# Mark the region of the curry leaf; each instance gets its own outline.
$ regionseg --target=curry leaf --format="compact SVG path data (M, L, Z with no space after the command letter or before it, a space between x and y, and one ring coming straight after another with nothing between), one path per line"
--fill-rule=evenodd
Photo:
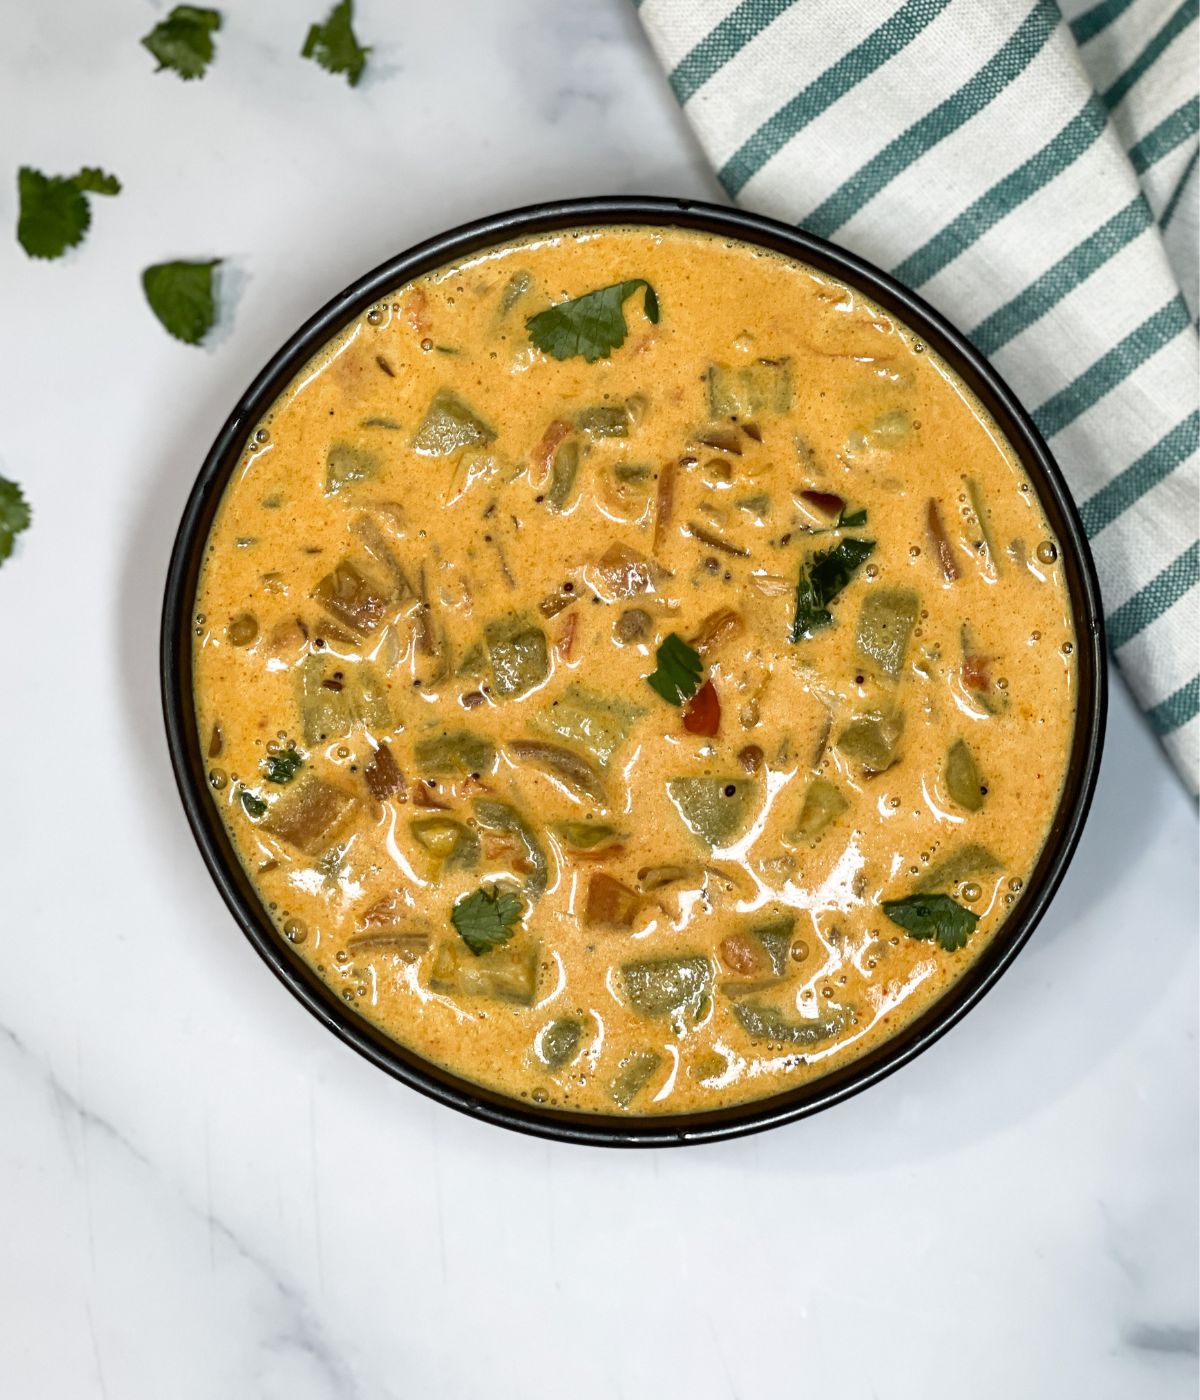
M0 477L0 563L12 555L15 536L28 527L31 519L31 512L19 486L13 481Z
M204 262L173 261L148 267L142 277L144 291L152 311L172 336L188 344L198 344L213 325L215 318L213 271L221 261L217 259Z
M340 0L322 23L314 23L309 29L302 51L302 57L312 59L327 71L334 74L344 74L350 86L357 86L365 67L370 48L359 45L352 28L353 12L352 0Z
M670 704L680 705L698 690L703 670L703 662L699 654L676 634L671 632L656 650L656 670L645 678L652 689Z
M120 192L121 187L118 179L96 168L85 167L73 176L47 176L30 167L21 167L18 174L19 211L17 231L18 241L30 257L53 260L81 242L90 224L90 209L86 195L93 194L112 196Z
M874 541L845 539L833 548L810 556L801 566L796 596L796 608L791 637L793 643L812 636L814 632L832 623L833 619L828 606L848 584L856 571L875 549Z
M633 279L596 290L576 299L559 303L529 318L526 325L530 339L537 348L556 359L564 360L580 354L589 364L608 356L625 341L628 329L622 304L638 289L645 288L643 307L648 321L656 324L659 319L659 304L653 288L645 279Z
M518 894L492 886L479 888L473 893L458 900L453 906L450 917L454 926L473 954L479 956L507 942L511 937L524 911L524 904Z
M189 5L179 5L172 9L166 18L159 21L140 42L158 61L156 72L171 68L185 81L203 76L214 55L214 33L220 29L222 20L217 10Z
M980 917L945 894L919 894L896 900L882 902L883 911L890 920L906 931L910 937L921 940L935 940L945 951L955 951L965 946Z

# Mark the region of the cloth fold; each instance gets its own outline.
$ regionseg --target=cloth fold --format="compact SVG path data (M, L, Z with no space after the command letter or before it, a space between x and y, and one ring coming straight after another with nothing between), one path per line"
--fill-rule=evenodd
M741 203L842 244L890 271L933 303L990 358L1033 414L1070 484L1092 543L1104 598L1110 646L1130 688L1193 793L1200 775L1200 355L1197 336L1198 0L689 0L634 0L646 33L725 190Z

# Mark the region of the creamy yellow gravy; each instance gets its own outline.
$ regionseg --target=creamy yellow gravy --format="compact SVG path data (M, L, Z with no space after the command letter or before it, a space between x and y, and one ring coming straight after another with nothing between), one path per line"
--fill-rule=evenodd
M1074 722L1073 634L1056 541L1011 448L947 366L876 305L813 269L745 245L672 229L583 230L494 249L396 290L318 353L254 433L215 520L195 606L195 700L214 801L274 923L357 1013L449 1070L521 1099L604 1113L672 1114L758 1098L814 1078L876 1046L930 1004L998 932L1038 856L1058 800ZM624 340L598 359L546 354L545 309L638 278L651 285L623 289ZM582 309L568 307L558 329L578 330Z

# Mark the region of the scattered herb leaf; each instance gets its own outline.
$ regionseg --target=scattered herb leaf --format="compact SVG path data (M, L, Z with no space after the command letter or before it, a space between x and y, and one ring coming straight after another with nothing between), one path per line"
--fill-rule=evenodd
M882 902L884 914L913 938L921 940L935 940L945 951L955 951L965 946L980 917L945 894L919 894L896 900Z
M284 751L270 756L266 759L263 765L266 781L281 785L285 785L291 782L304 764L304 758L296 749L290 747Z
M165 19L160 20L140 42L158 61L156 72L171 69L186 81L203 76L214 55L214 33L220 29L222 20L218 10L189 5L180 5L173 8Z
M643 307L648 321L656 324L659 319L659 303L654 289L643 279L633 279L596 290L578 298L559 303L527 319L526 326L530 339L537 348L556 359L564 360L580 354L589 364L608 356L623 344L628 331L622 304L638 289L645 288Z
M10 557L13 551L15 536L28 527L31 519L31 512L19 486L13 481L0 477L0 563Z
M524 911L523 901L516 893L490 885L461 898L454 904L450 917L455 928L473 954L479 956L507 942L511 937Z
M874 541L845 539L831 549L811 555L801 566L796 595L796 609L791 638L793 642L812 637L814 632L833 623L832 615L828 610L829 605L847 585L857 570L875 549Z
M344 74L350 87L356 87L365 68L370 49L359 44L352 29L353 9L352 0L340 0L329 13L323 23L314 23L309 29L302 51L302 57L312 59L331 74Z
M89 194L112 196L121 192L118 179L96 168L85 167L73 176L47 176L30 167L22 166L18 174L19 212L17 231L18 241L31 258L54 259L81 242L90 224Z
M656 670L645 677L652 689L670 704L679 706L699 689L703 670L703 662L700 654L674 633L670 633L656 650Z
M253 820L257 820L264 816L268 809L268 803L246 788L242 788L239 794L241 803L248 816Z
M844 510L837 521L837 528L860 528L867 524L868 515L866 507L846 515Z
M219 258L206 262L173 261L152 266L143 271L142 279L145 295L155 315L172 336L188 344L199 344L215 321L215 307L213 287L213 271L220 263Z

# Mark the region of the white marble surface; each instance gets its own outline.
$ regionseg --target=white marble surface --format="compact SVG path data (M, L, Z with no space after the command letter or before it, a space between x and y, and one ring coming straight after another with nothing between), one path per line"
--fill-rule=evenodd
M141 0L5 0L0 6L0 227L13 227L17 162L57 172L102 162L126 181L120 199L98 202L86 245L59 264L35 265L0 234L0 471L26 484L37 522L0 575L4 746L0 836L0 1393L12 1400L450 1398L838 1395L843 1400L1191 1398L1197 1385L1197 936L1195 811L1118 686L1097 808L1054 910L1010 974L964 1024L890 1082L816 1119L749 1140L694 1150L624 1154L551 1145L476 1125L405 1090L331 1039L269 976L226 914L191 844L168 768L159 715L154 635L169 544L197 463L227 410L263 360L328 295L396 249L464 218L550 195L625 191L709 195L713 187L624 0L444 0L434 7L359 0L360 33L377 47L370 76L356 93L293 55L322 0L230 0L217 65L200 85L155 76L136 42L156 12ZM179 255L228 257L227 320L207 351L170 342L142 303L137 276L145 263Z

